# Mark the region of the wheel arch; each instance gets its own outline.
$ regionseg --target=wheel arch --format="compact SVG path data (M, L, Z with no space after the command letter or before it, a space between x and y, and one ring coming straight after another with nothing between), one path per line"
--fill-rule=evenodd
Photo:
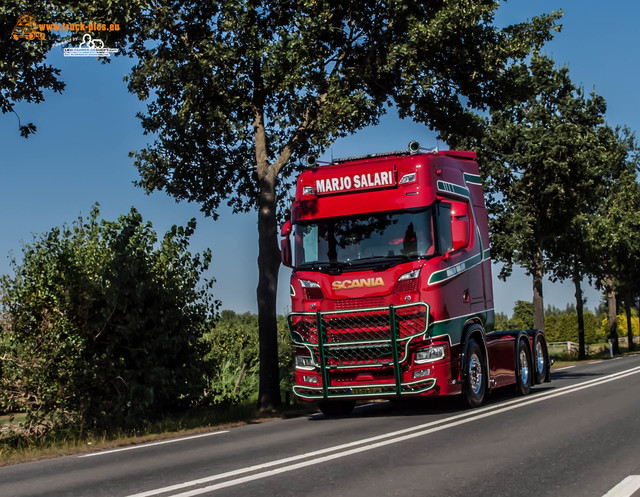
M483 353L485 366L487 374L485 379L487 391L491 389L489 357L484 326L482 322L479 318L471 318L464 323L461 345L460 363L459 367L460 375L459 381L463 383L467 374L466 369L469 341L474 338L478 343Z
M525 342L528 350L530 362L533 358L532 345L532 337L528 330L519 330L514 334L515 338L514 354L517 355L518 353L518 347L521 340Z

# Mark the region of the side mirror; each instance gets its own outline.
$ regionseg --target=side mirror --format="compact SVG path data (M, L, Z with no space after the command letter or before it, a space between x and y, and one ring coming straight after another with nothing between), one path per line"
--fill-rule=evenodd
M281 229L281 234L282 238L281 243L281 260L283 265L290 268L293 268L292 259L292 252L291 247L290 236L292 229L292 224L288 219L283 225Z
M463 202L452 202L451 217L452 249L454 251L468 246L469 242L469 225L467 204Z

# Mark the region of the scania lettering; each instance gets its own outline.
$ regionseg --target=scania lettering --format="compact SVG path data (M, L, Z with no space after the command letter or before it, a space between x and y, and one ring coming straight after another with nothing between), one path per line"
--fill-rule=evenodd
M461 395L470 407L480 406L494 388L512 386L518 394L526 395L534 384L550 381L546 338L541 330L495 330L488 223L478 165L474 152L423 150L413 141L408 150L336 160L328 165L318 166L313 159L298 179L290 219L282 226L282 263L293 269L290 283L292 310L287 319L295 353L295 394L302 400L319 402L320 409L327 415L350 413L357 400L454 395Z
M356 280L352 280L336 281L332 282L332 289L335 290L357 288L379 286L384 286L383 279L379 277L377 278L371 278Z

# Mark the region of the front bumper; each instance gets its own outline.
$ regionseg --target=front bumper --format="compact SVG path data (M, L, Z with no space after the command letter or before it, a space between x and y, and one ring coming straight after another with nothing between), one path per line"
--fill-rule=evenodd
M433 363L412 364L412 355L416 345L430 342L427 332L428 328L429 305L423 302L395 306L310 313L292 313L288 316L289 330L295 346L309 356L312 367L296 369L294 393L302 399L311 401L338 398L370 398L431 395L435 392L450 393L452 384L450 363L448 358Z

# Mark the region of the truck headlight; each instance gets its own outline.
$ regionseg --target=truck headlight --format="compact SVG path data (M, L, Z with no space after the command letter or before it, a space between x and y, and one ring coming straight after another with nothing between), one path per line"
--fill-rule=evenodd
M420 364L440 360L445 358L445 345L437 345L417 351L414 356L415 360L415 363Z
M406 273L405 273L399 277L397 281L404 281L413 279L418 278L418 277L420 273L420 268L419 268Z
M304 356L296 355L295 358L295 364L297 368L310 370L314 369L314 365L311 357L309 356Z
M311 300L320 300L324 298L324 295L321 288L319 283L312 281L300 279L299 281L304 291L306 299Z

